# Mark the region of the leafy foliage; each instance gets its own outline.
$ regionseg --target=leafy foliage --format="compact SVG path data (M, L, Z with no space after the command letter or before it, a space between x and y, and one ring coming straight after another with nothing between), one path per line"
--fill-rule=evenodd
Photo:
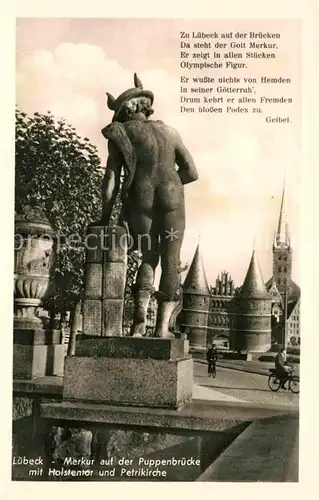
M35 113L30 117L16 109L16 140L15 161L16 165L15 184L15 209L18 214L25 205L36 206L43 210L58 234L58 252L54 278L56 290L55 304L57 312L73 307L73 303L82 291L85 253L83 243L88 225L99 218L101 203L101 185L103 173L96 147L90 143L89 138L81 138L73 127L67 124L64 120L56 121L50 111L45 114Z

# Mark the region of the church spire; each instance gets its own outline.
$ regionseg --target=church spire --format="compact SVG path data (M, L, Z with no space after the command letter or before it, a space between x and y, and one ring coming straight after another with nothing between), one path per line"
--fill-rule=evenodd
M196 294L209 295L209 289L205 272L201 255L200 256L199 243L198 245L189 270L184 282L183 287L183 293L192 293Z
M277 231L275 235L274 242L274 248L290 248L290 241L288 229L287 214L286 190L286 182L284 179L284 183L282 196L280 212L279 217Z

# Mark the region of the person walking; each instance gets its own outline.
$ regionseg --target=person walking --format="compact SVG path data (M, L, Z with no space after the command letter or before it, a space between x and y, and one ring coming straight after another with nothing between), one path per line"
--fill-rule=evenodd
M213 344L208 350L206 356L208 364L208 376L211 377L215 378L216 376L216 369L217 353L217 349L215 345Z

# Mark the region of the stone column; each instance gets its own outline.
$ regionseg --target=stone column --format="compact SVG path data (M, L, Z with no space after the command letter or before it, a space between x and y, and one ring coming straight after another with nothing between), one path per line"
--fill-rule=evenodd
M117 336L122 336L122 329L124 302L124 297L126 277L127 259L127 234L125 229L121 227L108 227L106 235L106 247L104 251L102 287L102 336L112 337Z
M89 226L87 231L86 244L85 282L85 292L83 306L83 333L86 335L101 336L102 326L102 286L103 264L103 249L105 237L105 226Z
M83 334L86 336L122 336L122 328L127 258L127 237L125 228L117 226L112 227L98 226L89 226L87 234L87 243L85 273L85 289L83 309Z

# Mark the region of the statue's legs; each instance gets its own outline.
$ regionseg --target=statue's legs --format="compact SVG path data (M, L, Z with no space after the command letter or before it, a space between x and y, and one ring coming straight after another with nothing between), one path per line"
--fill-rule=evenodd
M156 322L155 336L165 338L174 338L174 336L169 330L169 323L172 315L179 303L180 283L179 269L180 259L180 253L184 235L185 225L185 212L183 203L178 209L163 215L161 220L160 239L161 269L161 278L159 288L159 292L157 295L158 303L157 324Z
M155 274L155 270L159 262L159 234L155 221L143 214L139 214L135 213L134 218L132 222L134 238L138 248L142 254L142 262L138 270L135 286L135 291L134 295L135 303L135 308L132 328L131 332L132 336L141 336L145 335L146 331L147 313L150 299L154 290L153 287Z

